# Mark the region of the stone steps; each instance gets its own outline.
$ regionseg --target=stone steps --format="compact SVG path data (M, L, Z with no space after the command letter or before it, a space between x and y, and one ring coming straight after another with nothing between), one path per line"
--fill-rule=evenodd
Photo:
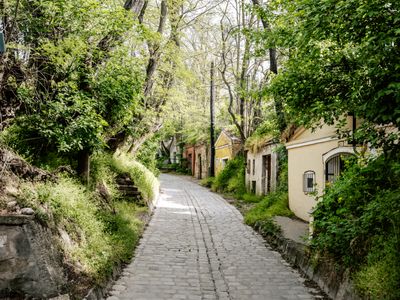
M140 192L133 182L127 174L125 174L118 176L116 180L118 188L118 189L123 196L128 200L138 203L142 201L142 196Z

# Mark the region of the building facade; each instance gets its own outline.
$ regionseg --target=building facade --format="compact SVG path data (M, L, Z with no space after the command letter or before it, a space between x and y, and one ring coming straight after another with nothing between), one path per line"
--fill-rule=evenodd
M344 140L338 138L335 126L324 125L314 131L310 129L298 128L290 138L286 144L288 155L288 173L289 195L289 206L296 216L306 221L310 221L310 215L316 204L316 196L321 195L326 186L337 178L344 167L343 159L348 155L354 154L353 146L349 144ZM352 122L356 122L349 116L347 127L350 131L353 127Z
M196 144L194 148L195 152L194 176L198 179L203 179L208 177L210 164L210 153L209 146L205 141L204 143L200 143Z
M246 158L247 158L246 167L246 182L247 190L258 195L265 195L275 190L277 185L278 165L278 155L275 150L278 145L271 140L268 140L262 148L257 150L251 149L246 149L247 153Z
M242 147L240 139L228 131L223 130L218 137L215 146L215 175L217 176L224 168L227 162L232 159L240 152Z

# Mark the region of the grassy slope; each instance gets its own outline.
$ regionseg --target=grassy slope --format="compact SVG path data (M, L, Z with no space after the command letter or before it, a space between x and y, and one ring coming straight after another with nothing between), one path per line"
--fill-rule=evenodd
M35 211L36 218L51 229L59 242L59 246L63 253L67 264L73 266L70 276L75 279L80 278L82 282L102 284L111 273L114 266L119 263L128 262L138 241L144 227L140 217L147 213L148 208L126 201L116 188L115 177L121 173L128 173L137 184L145 199L149 202L155 196L158 189L158 181L153 174L139 163L131 160L127 156L115 157L104 155L98 155L93 158L91 183L89 187L84 186L75 178L63 174L56 183L37 183L23 182L17 196L20 207L32 207ZM108 192L108 197L101 197L98 189L99 185L105 187Z

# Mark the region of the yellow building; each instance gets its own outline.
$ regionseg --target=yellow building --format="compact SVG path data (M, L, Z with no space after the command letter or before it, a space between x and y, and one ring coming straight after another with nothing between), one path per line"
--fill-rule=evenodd
M327 183L335 180L343 168L343 156L352 154L354 153L353 146L338 138L335 126L324 125L312 132L312 129L298 128L285 144L288 151L288 172L289 194L289 206L296 216L306 221L310 221L310 213L316 204L315 195L321 195ZM353 118L349 116L347 124L348 129L352 129Z
M219 136L215 144L215 175L217 176L225 166L228 161L234 158L241 149L241 140L237 137L231 133L225 130L223 130Z

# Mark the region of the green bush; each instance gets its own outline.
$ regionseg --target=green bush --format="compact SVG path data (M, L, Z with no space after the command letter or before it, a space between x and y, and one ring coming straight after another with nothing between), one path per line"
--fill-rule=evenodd
M136 154L134 159L142 164L154 174L157 176L160 174L158 160L157 162L156 156L160 145L159 142L159 137L156 136L156 137L149 140L145 142Z
M246 213L244 219L245 223L253 227L260 223L266 222L267 224L272 217L277 215L290 217L294 215L290 210L288 206L288 196L287 192L277 191L269 194L264 197L251 209Z
M239 155L233 159L228 161L227 165L225 167L216 177L212 185L212 190L224 193L233 194L239 197L245 193L246 193L245 178L245 167L244 160L243 156Z
M203 187L211 188L213 183L214 183L215 179L215 177L207 177L203 179L202 179L200 183L200 185L205 186Z
M363 295L373 299L400 299L400 262L398 255L400 248L400 165L398 156L389 158L382 156L363 163L352 162L345 173L331 186L327 188L314 213L314 237L311 244L315 251L329 253L339 262L352 269L358 287Z
M242 200L247 203L259 203L263 198L263 196L261 196L249 193L246 193L241 196L241 200Z

